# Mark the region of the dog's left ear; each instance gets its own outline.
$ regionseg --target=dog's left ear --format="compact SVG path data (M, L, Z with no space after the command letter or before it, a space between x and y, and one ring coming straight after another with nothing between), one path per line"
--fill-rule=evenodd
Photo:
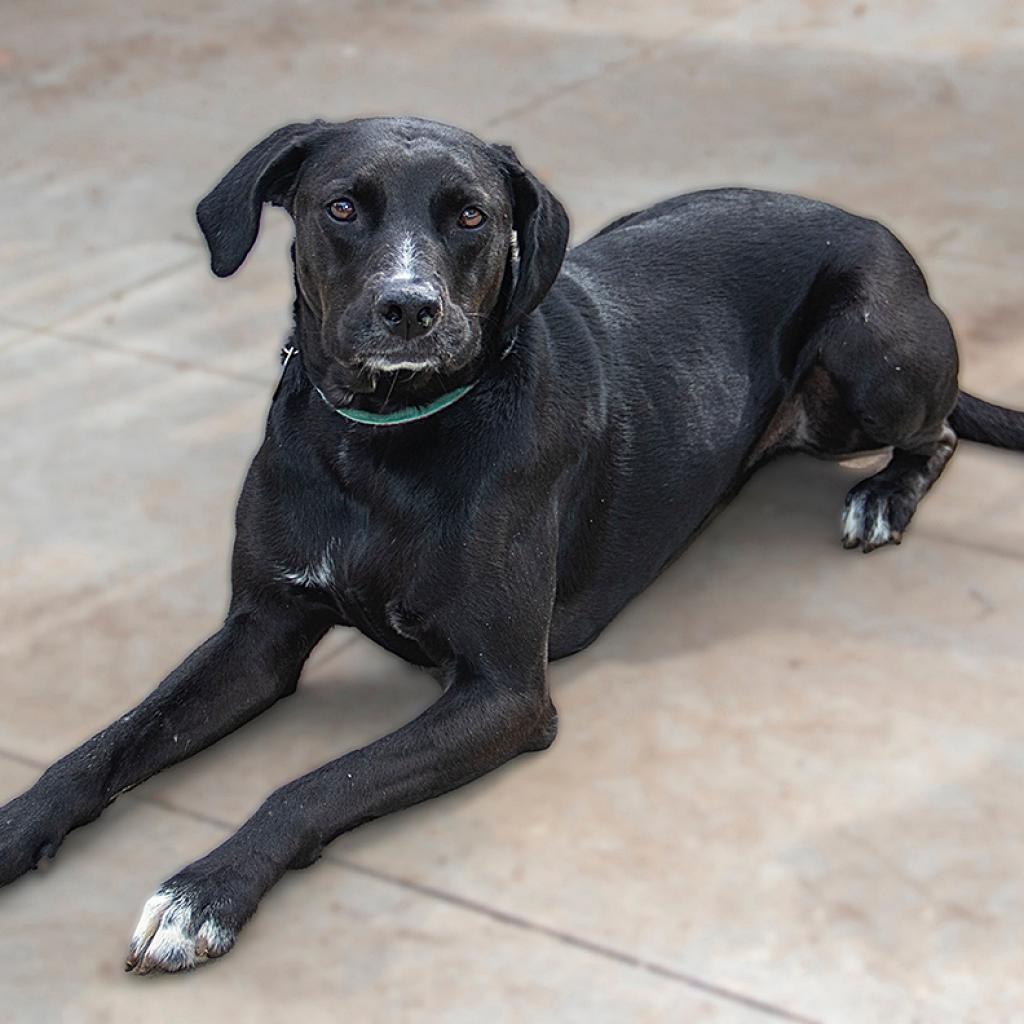
M210 251L212 271L219 277L229 276L239 268L256 240L260 222L262 205L266 202L279 205L285 201L286 195L311 147L329 128L323 121L288 125L276 130L246 153L198 205L196 216Z
M514 151L509 146L495 145L495 149L510 186L513 203L513 220L519 255L518 277L504 310L501 329L506 334L539 304L557 277L565 254L569 232L569 219L562 205L536 177L522 166Z

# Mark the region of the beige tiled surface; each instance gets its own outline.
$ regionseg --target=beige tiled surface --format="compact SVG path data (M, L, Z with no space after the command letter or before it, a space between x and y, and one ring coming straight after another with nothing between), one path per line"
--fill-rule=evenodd
M4 1020L85 1024L145 1020L165 1022L229 1019L275 1024L286 1018L320 1024L346 1017L368 1021L433 1020L438 1006L444 1006L445 1019L459 1022L553 1020L586 1023L596 1019L642 1021L685 1020L705 1024L753 1024L766 1018L759 1011L593 953L532 928L512 927L484 914L333 864L326 864L313 886L299 874L285 880L264 903L246 931L248 941L233 952L236 971L202 972L184 980L165 976L140 985L118 974L124 955L124 937L138 912L136 893L154 887L175 864L224 838L224 829L126 797L106 815L103 828L79 832L66 841L66 861L29 878L3 896L0 952L4 965ZM31 778L23 766L3 760L4 797ZM142 837L151 849L139 857Z
M435 682L339 630L314 655L299 693L211 750L149 782L69 840L52 869L0 893L0 1017L49 1021L191 1020L230 1012L245 1019L664 1021L1010 1022L1024 1019L1024 841L1021 666L1024 661L1024 464L1019 457L963 446L900 547L864 557L837 548L838 507L858 470L796 459L765 470L678 563L584 654L551 669L562 732L550 752L526 757L464 791L365 828L331 846L321 866L289 878L269 897L227 961L183 979L123 978L117 965L139 905L161 879L217 843L273 786L403 722L434 698ZM289 301L286 221L275 211L247 266L230 282L211 279L191 216L195 201L249 142L284 119L408 111L454 121L513 144L568 202L579 238L614 214L680 189L733 182L800 190L883 216L917 252L960 337L966 387L1024 406L1024 200L1019 103L1024 27L1013 3L893 5L605 3L399 4L139 4L116 18L102 4L47 1L7 12L0 49L0 97L19 143L0 155L5 233L0 243L1 589L0 801L22 788L40 767L134 702L217 624L226 603L232 504L261 429Z
M0 352L27 341L36 332L31 328L27 328L16 323L0 320Z
M541 106L529 116L500 120L493 129L521 144L522 155L538 161L572 206L583 195L586 208L574 208L578 238L629 207L687 188L732 184L802 191L890 221L915 251L923 255L939 252L997 263L1011 252L1024 253L1024 229L1018 216L1024 141L1016 106L1000 103L999 90L1022 75L1020 54L981 61L956 55L917 61L801 46L713 41L698 38L666 42L646 59L622 64Z
M280 372L279 348L291 327L292 278L288 253L291 240L290 221L282 211L271 210L264 217L263 231L251 258L232 278L224 281L213 276L201 249L191 254L185 266L64 320L59 328L61 335L116 349L148 355L175 365L189 365L240 377L269 386Z

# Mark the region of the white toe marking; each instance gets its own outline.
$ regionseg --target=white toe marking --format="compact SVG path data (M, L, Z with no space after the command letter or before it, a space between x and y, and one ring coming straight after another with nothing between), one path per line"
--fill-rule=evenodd
M200 928L197 937L197 943L204 943L204 947L199 953L200 957L205 959L207 955L217 956L227 951L233 943L234 937L231 931L221 926L212 920L208 918Z
M864 518L866 499L864 495L855 495L844 511L842 528L844 540L862 540L864 527Z
M888 542L891 538L891 529L886 514L883 512L878 515L872 528L871 533L868 539L868 544L880 546Z
M208 917L195 927L194 911L189 893L160 890L146 902L130 943L130 961L143 974L152 970L175 971L191 968L211 957L215 957L227 952L234 943L234 932Z
M852 498L844 511L842 525L842 538L846 546L866 545L865 550L885 545L893 539L892 528L888 518L886 506L880 501L876 503L876 513L869 531L867 521L868 494L857 494Z
M161 922L164 912L172 904L172 897L169 893L158 892L145 903L131 940L131 948L133 952L145 946L156 932Z
M191 933L192 909L187 906L172 905L165 913L162 921L145 954L145 960L153 962L162 967L185 968L195 966L195 940Z

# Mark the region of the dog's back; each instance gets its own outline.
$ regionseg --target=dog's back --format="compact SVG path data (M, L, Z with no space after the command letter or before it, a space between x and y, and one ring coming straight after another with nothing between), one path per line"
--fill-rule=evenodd
M561 592L570 650L595 632L679 553L707 519L742 483L751 451L768 426L773 411L796 384L823 280L831 279L834 289L869 247L884 244L882 226L810 199L744 189L724 189L679 196L620 218L568 253L562 272L540 310L554 354L554 372L564 406L576 408L584 457L567 491L573 511L563 522ZM552 636L562 638L562 622L557 613Z

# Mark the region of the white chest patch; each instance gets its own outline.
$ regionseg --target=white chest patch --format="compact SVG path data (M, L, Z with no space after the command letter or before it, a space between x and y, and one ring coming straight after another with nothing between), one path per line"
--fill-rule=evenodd
M310 588L329 590L332 586L334 573L334 562L330 544L319 559L302 568L294 569L281 569L277 576L279 580Z

